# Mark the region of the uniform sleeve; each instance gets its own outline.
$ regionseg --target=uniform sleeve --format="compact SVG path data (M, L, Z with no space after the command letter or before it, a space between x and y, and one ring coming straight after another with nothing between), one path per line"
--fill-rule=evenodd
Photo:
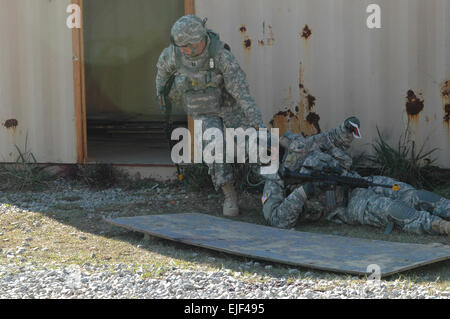
M342 150L345 150L349 148L351 143L354 139L353 134L346 131L343 123L335 128L329 131L308 137L306 138L305 143L305 149L311 150L316 149L330 151L335 148ZM344 156L341 152L340 156Z
M263 124L262 116L260 111L257 107L254 99L250 94L249 86L247 82L246 75L233 55L228 50L221 50L218 56L218 67L224 77L225 88L233 97L242 108L250 125L255 127L257 126L261 127Z
M167 81L171 75L176 69L174 52L172 47L168 47L163 50L158 60L157 64L156 87L157 96L161 95L165 85Z
M354 138L352 134L347 132L342 123L341 125L336 128L326 132L307 137L304 137L298 134L287 132L283 135L282 139L286 138L289 141L284 141L284 143L288 143L288 152L284 159L283 166L291 170L299 169L299 165L313 152L321 152L329 154L336 157L345 168L349 169L353 163L351 157L344 151L349 147L351 142Z

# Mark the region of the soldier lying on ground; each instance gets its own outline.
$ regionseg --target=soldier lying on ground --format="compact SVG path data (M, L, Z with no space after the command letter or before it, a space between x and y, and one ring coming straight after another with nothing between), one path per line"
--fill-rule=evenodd
M228 47L219 39L219 35L206 28L206 20L202 20L194 15L188 15L180 18L174 25L171 31L171 45L163 50L157 64L156 89L160 103L164 105L165 96L186 108L188 114L195 120L201 120L203 132L212 127L218 129L223 133L225 128L260 128L264 127L261 114L254 100L250 94L245 74ZM211 178L216 189L222 188L225 198L223 209L223 214L227 216L236 216L239 212L236 192L233 185L234 180L232 164L224 163L213 163L208 165Z
M280 165L280 169L277 174L267 175L262 199L264 217L270 225L282 228L293 228L298 221L316 220L323 218L338 223L370 225L385 228L396 226L406 232L421 234L429 234L450 235L450 200L425 190L418 190L409 185L384 176L362 177L377 184L398 184L399 190L380 187L357 188L349 189L339 186L332 190L322 182L310 182L294 185L287 185L282 177L285 171L291 171L309 174L314 170L324 171L331 170L340 172L341 176L361 177L358 173L350 170L352 159L345 151L355 137L354 130L359 134L359 121L355 118L349 118L338 127L328 132L309 137L305 137L288 132L281 137L280 145L285 147L285 153Z

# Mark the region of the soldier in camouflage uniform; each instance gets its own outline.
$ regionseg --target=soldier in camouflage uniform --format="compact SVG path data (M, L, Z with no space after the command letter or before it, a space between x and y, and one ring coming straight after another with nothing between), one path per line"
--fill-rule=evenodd
M206 20L202 20L194 15L188 15L180 18L173 26L171 32L171 44L161 54L157 64L156 88L158 97L162 97L164 88L169 78L174 74L175 78L169 97L174 103L181 103L186 109L188 114L195 120L202 120L203 132L210 128L219 129L223 134L225 128L245 128L253 127L257 129L264 126L261 114L249 92L249 88L245 74L230 51L228 46L221 41L218 35L205 27ZM225 195L223 214L229 216L236 216L239 212L236 193L233 184L233 173L231 164L223 163L208 164L210 174L216 189L222 188ZM204 146L208 143L204 142Z
M282 228L293 228L297 222L316 220L323 218L339 223L371 225L377 227L398 227L404 231L417 234L431 234L450 235L450 200L428 191L416 189L409 185L384 176L376 176L372 178L364 178L379 184L392 185L397 183L400 187L399 191L381 187L357 188L350 190L346 197L344 188L339 186L331 192L334 200L334 205L329 205L326 196L327 189L319 182L309 182L302 185L293 185L285 186L280 174L266 176L266 182L262 199L264 217L270 225ZM286 169L307 174L311 174L311 169L320 170L330 169L341 172L341 175L361 178L357 173L350 170L352 163L351 157L345 152L354 138L354 125L350 124L356 122L359 130L359 121L355 118L350 118L333 130L306 138L289 132L282 136L279 144L286 147L286 153L281 163L279 173Z

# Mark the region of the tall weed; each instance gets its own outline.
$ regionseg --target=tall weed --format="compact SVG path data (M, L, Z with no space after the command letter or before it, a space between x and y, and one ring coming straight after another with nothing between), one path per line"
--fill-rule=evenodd
M425 152L426 142L418 149L414 140L411 139L407 129L400 137L398 143L394 146L389 145L377 127L378 139L372 146L375 154L369 157L372 162L379 168L381 175L385 175L391 177L419 188L433 188L436 181L430 178L436 168L434 165L437 160L431 156L439 149L434 148Z

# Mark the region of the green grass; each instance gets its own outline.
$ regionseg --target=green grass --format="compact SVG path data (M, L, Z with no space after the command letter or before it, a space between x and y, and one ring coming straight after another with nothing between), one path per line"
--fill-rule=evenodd
M5 254L0 254L0 263L19 262L23 257L29 262L36 262L40 264L56 263L66 265L92 263L112 266L119 263L132 264L144 269L143 278L160 278L174 267L197 270L213 270L228 269L249 281L283 277L291 280L301 278L316 278L349 280L363 283L364 278L300 268L298 273L289 273L289 269L294 267L281 264L260 261L258 266L245 266L251 259L239 257L155 238L146 241L142 235L107 224L101 219L111 212L120 211L120 217L129 216L176 213L193 211L220 216L222 198L220 192L210 199L207 194L215 193L206 167L201 165L184 168L184 183L162 183L149 180L134 181L107 165L76 166L72 173L72 186L83 188L87 186L93 191L109 187L121 187L125 193L146 195L143 201L131 203L127 202L107 203L92 213L85 212L77 203L82 197L62 194L49 212L9 213L0 217L0 241L3 251L18 248L27 237L32 237L31 247L23 255L12 260L6 258ZM440 195L450 198L450 178L446 179L447 171L430 166L431 161L423 161L433 154L422 149L416 150L415 145L405 146L400 141L397 149L388 145L380 136L378 162L386 174L390 172L401 180L406 172L412 172L419 184L423 183L424 178L428 179L427 186ZM340 225L324 221L298 225L295 229L300 231L369 239L423 244L440 243L449 245L448 237L426 235L422 236L412 235L395 230L389 235L385 235L383 229L366 226ZM434 288L445 289L450 287L450 260L392 276L386 281L405 280L411 283L430 283ZM267 225L261 213L260 190L241 186L240 191L242 215L231 219L257 224ZM22 202L34 202L30 198L38 194L38 190L52 191L51 186L35 167L35 158L25 149L18 160L29 166L24 177L41 188L29 190ZM0 169L0 175L10 187L4 188L7 205L13 206L16 193L25 189L23 180L5 169ZM242 186L248 170L241 168L237 173L238 184ZM160 198L155 200L158 189L160 193L173 193L173 199ZM42 223L40 227L32 226L35 221ZM265 265L271 265L271 269L266 269ZM40 247L34 252L32 247ZM5 237L10 241L4 242ZM43 251L44 246L49 250Z
M22 256L12 260L0 253L0 263L20 262L21 258L40 264L82 265L86 263L112 266L121 263L143 267L143 278L160 278L174 267L200 271L228 269L242 279L249 281L263 281L269 278L287 278L291 280L305 278L319 278L333 280L350 280L355 283L364 282L364 278L309 269L262 261L258 261L259 265L246 266L248 262L254 260L151 237L148 241L140 234L105 223L100 219L107 215L109 210L120 211L120 216L129 216L173 213L186 211L185 203L176 200L177 204L168 212L166 207L167 200L152 201L141 203L106 204L95 212L96 219L88 218L89 213L80 209L66 210L55 203L56 208L50 212L10 213L0 217L0 228L4 234L0 238L3 251L16 248L28 237L33 237L29 248ZM411 235L394 230L391 235L385 235L382 229L366 226L339 225L323 221L296 226L296 230L317 233L330 234L360 238L424 244L440 242L448 245L448 237ZM412 283L430 283L435 289L445 289L450 287L450 262L443 262L392 276L386 281L406 280ZM241 193L243 207L241 216L233 219L246 222L265 225L261 212L259 196L251 193ZM205 209L202 213L207 213L217 216L221 203L217 198L208 199L204 192L185 192L189 198L187 202L191 205L197 204ZM31 225L38 220L42 226L36 228ZM174 188L172 194L180 192L183 187ZM299 273L289 273L290 268L297 268ZM41 247L33 252L32 247ZM8 238L9 242L3 242L3 238ZM43 246L49 250L43 251ZM87 239L80 239L80 235ZM25 232L26 228L32 231Z
M421 188L431 190L439 185L445 184L450 187L450 183L449 178L442 179L442 173L445 172L434 165L436 161L434 156L438 149L436 148L430 150L426 150L427 143L425 141L419 149L414 140L411 139L407 129L400 137L396 146L390 146L377 128L378 138L372 145L374 155L368 157L378 169L378 174L388 176L411 185L417 188ZM450 173L445 171L447 176L450 177Z

